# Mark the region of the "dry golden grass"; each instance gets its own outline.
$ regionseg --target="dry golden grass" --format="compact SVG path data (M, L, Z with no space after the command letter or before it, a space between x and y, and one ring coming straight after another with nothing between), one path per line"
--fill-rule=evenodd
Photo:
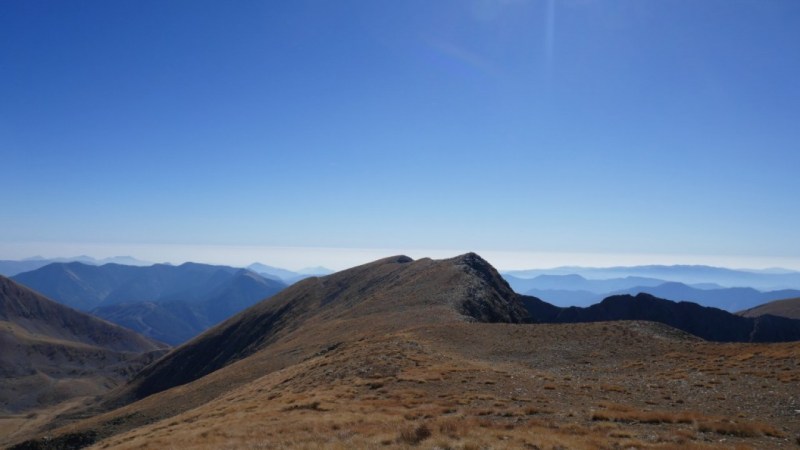
M95 448L303 449L378 448L431 449L572 448L796 448L795 437L800 430L790 402L797 401L798 392L761 369L778 361L796 364L800 345L726 345L658 339L617 347L613 353L601 344L584 343L600 326L522 326L466 324L446 327L428 327L340 345L336 350L272 372L183 413L99 441ZM759 352L749 360L758 362L752 375L731 367L737 346L741 352ZM690 368L695 366L734 371L737 381L704 372ZM645 326L632 328L631 338L651 335L656 332ZM672 367L685 371L686 380L671 377ZM631 325L607 324L611 340L616 328ZM618 369L625 363L645 371ZM658 356L671 351L672 357Z

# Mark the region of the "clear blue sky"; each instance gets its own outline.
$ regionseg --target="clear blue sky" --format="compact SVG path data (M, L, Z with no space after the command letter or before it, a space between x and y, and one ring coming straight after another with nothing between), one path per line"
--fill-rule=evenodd
M164 260L182 259L166 249L199 246L371 248L625 254L713 255L748 258L800 258L800 0L666 0L214 1L69 1L7 0L0 3L0 189L3 199L0 228L0 259L38 253L56 256L58 245L165 246Z

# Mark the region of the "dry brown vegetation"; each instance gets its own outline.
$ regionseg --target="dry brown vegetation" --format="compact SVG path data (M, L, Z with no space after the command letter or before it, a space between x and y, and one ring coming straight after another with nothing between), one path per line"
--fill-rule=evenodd
M799 391L772 374L771 368L788 367L794 377L800 370L800 344L715 344L672 337L666 328L652 323L622 322L606 324L562 325L510 325L462 324L444 327L428 326L376 338L342 344L334 350L264 376L199 407L109 438L94 448L241 448L264 449L301 448L417 448L434 449L537 448L796 448Z

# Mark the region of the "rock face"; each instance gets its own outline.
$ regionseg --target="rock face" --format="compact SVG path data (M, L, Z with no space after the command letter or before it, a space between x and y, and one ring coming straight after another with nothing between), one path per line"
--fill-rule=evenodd
M495 322L518 323L525 321L528 314L507 282L490 264L475 253L469 253L447 261L461 268L474 279L465 281L465 288L467 292L460 304L460 311L466 316L470 317L479 322Z
M0 409L13 412L60 402L71 397L98 394L121 382L165 352L166 345L151 340L134 332L69 308L47 299L5 277L0 277L0 375Z

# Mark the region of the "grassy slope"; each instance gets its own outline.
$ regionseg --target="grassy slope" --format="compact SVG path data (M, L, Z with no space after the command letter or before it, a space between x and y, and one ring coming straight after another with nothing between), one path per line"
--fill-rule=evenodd
M795 448L794 438L800 431L796 416L799 344L718 344L703 342L657 324L641 322L619 322L569 325L518 325L469 323L422 326L367 339L352 341L262 376L184 412L120 434L98 444L97 448L303 448L410 448L416 445L421 448L596 448L600 447L727 448L737 445L759 448ZM169 398L158 395L143 401L158 404ZM246 363L219 371L246 370ZM127 416L135 413L135 404L125 410Z

